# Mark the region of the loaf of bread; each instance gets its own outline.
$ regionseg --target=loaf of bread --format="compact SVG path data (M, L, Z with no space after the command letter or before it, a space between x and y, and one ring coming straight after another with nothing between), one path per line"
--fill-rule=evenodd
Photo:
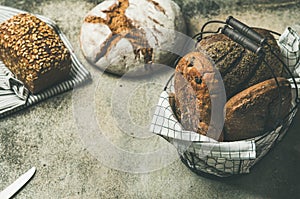
M217 78L212 62L206 55L200 52L191 52L182 58L178 63L176 67L174 87L175 87L175 96L176 106L178 106L179 111L175 111L180 114L180 121L183 127L187 130L193 131L220 141L223 141L223 131L211 123L212 108L211 106L213 97L214 99L222 97L220 89L218 87L220 78ZM222 118L212 118L214 119L222 122ZM208 135L209 126L211 128ZM222 114L218 115L222 117Z
M237 94L226 103L226 116L224 130L225 128L224 139L227 141L232 141L250 138L260 135L275 128L279 123L289 112L291 108L291 101L292 97L290 84L288 80L280 76L277 81L273 78L254 85Z
M18 79L29 89L31 93L35 94L45 89L66 79L69 75L71 64L70 53L54 29L33 15L25 13L16 15L1 24L0 25L0 58L6 66L15 76Z
M255 54L248 50L243 48L242 46L228 38L228 37L222 34L215 34L210 36L205 37L198 43L197 48L205 51L212 59L214 61L222 76L226 91L227 97L229 99L234 95L247 88L255 84L271 78L275 75L277 77L282 76L283 70L283 66L281 63L271 51L267 46L265 49L265 57L260 58ZM275 39L267 30L255 28L255 32L256 31L266 38L268 43L271 47L274 53L280 55L280 50ZM266 61L269 65L269 66L265 63ZM262 62L264 58L265 62Z
M81 48L85 57L91 64L104 71L120 76L125 74L128 76L139 76L151 74L164 68L164 65L171 66L177 57L175 54L179 54L176 50L180 50L184 44L182 40L177 38L179 32L185 32L185 23L178 5L170 0L105 0L89 12L85 18L82 25L80 38L81 44Z

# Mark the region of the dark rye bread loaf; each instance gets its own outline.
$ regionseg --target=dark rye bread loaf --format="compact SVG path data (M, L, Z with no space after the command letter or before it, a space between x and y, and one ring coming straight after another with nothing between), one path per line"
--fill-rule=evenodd
M39 92L53 85L62 81L68 77L71 67L70 53L60 38L54 30L44 22L30 14L19 14L14 16L10 19L0 24L0 58L9 70L14 74L16 78L23 82L26 87L34 94Z
M216 77L215 71L211 61L206 55L200 52L192 52L183 57L178 63L176 68L174 85L175 89L175 104L177 107L175 111L180 119L182 126L187 130L193 131L220 141L223 141L223 133L215 126L211 124L211 110L212 99L221 97L218 86L220 79ZM209 126L211 128L208 135Z
M205 51L212 59L215 63L221 74L222 75L226 91L227 97L229 99L234 95L243 90L255 84L274 77L269 67L255 54L248 50L245 50L242 46L231 40L226 36L222 34L216 34L204 38L198 43L197 48ZM271 67L276 77L281 76L283 71L283 66L273 54L271 53L269 48L265 47L265 55L264 59ZM275 39L267 30L257 28L253 30L255 30L263 36L267 38L267 43L271 46L274 53L280 55L280 50Z
M226 111L224 140L229 141L241 140L261 135L261 134L274 129L280 120L282 120L289 113L291 106L291 97L292 99L291 89L289 81L281 77L277 78L279 86L277 84L274 78L262 82L250 87L231 98L226 104Z

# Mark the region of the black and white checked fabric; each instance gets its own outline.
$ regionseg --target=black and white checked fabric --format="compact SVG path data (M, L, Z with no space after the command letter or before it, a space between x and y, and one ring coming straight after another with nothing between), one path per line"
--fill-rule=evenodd
M297 32L290 27L288 27L282 34L279 39L278 43L280 47L284 63L288 66L290 70L295 76L299 76L300 72L300 61L299 63L300 57L300 37Z
M72 66L70 76L67 80L44 91L40 93L35 95L29 94L27 100L22 99L16 95L14 91L6 88L7 84L7 80L12 77L12 75L0 59L0 118L4 117L15 112L33 105L48 98L70 90L75 87L80 85L91 79L91 75L84 67L77 58L70 43L66 37L61 31L57 25L51 20L43 16L37 15L36 16L45 22L49 25L55 30L71 53ZM26 13L23 11L4 6L0 6L0 23L8 19L17 14L22 13Z
M206 173L221 177L226 177L235 174L250 173L250 168L266 155L269 151L286 133L298 109L294 108L288 118L285 119L277 128L270 132L266 132L262 135L257 137L245 140L230 142L218 142L205 136L189 131L184 130L181 124L178 122L170 104L169 97L171 93L174 93L173 77L171 77L166 88L161 94L151 124L150 131L163 137L175 146L183 162L190 168L197 173ZM284 54L285 60L291 70L297 72L296 67L299 63L299 57L300 53L299 48L295 45L292 53L282 50ZM296 34L288 34L288 33L281 36L282 41L278 43L281 49L289 48L283 45L290 42L281 42L284 41L296 41L292 38L284 38L287 37L294 37ZM295 87L292 85L293 93L295 93ZM299 72L295 76L300 76L300 70ZM287 30L292 31L289 27ZM295 101L291 102L295 105Z
M280 126L271 132L267 132L263 135L250 139L231 142L218 142L208 137L189 131L184 130L176 118L169 102L169 95L168 91L163 91L160 96L160 98L154 114L150 128L151 132L163 137L175 146L182 159L189 167L197 172L203 172L222 177L231 176L229 175L236 174L249 173L251 167L257 163L284 135L288 129L298 109L295 109L287 119Z

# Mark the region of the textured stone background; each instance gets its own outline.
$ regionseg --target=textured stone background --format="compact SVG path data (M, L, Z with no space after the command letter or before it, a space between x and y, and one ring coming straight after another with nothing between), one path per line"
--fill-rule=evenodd
M211 179L196 175L183 165L176 155L173 161L162 166L157 162L158 168L154 171L139 173L133 171L141 165L132 165L132 171L123 171L114 167L120 168L127 163L133 161L116 156L110 156L109 150L106 157L99 156L103 151L91 151L82 136L92 136L91 132L96 130L83 128L76 119L84 117L80 111L93 104L96 118L87 118L86 122L95 122L99 125L104 136L114 145L125 151L135 153L145 153L160 150L170 144L154 135L144 138L132 135L136 132L130 132L122 130L122 114L114 109L114 102L126 105L133 124L146 127L152 115L147 111L154 106L164 84L173 71L169 71L140 80L128 80L101 73L87 63L80 51L79 38L81 23L85 14L101 1L58 0L50 1L34 1L0 0L0 5L6 5L44 15L54 20L67 36L74 47L74 51L80 60L92 74L93 82L79 89L52 98L40 103L21 112L0 120L0 191L12 182L21 174L33 166L37 166L37 172L35 176L30 182L15 198L244 198L299 198L300 194L299 170L300 162L300 113L296 116L295 121L283 141L279 144L260 162L252 169L250 174L226 179ZM225 20L228 15L232 15L252 26L264 27L280 32L290 25L300 28L300 1L268 0L251 0L241 1L233 0L223 1L175 0L181 6L189 26L189 35L195 34L206 21L212 19L218 19ZM137 94L131 96L129 102L118 98L119 91ZM119 165L106 164L111 160L119 161ZM176 151L170 150L168 155L172 157ZM142 85L131 90L131 85ZM143 165L147 171L147 165Z

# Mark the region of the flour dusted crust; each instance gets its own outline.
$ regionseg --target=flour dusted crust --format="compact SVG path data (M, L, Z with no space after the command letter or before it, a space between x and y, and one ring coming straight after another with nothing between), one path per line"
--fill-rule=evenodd
M14 74L16 78L23 82L26 87L34 94L44 90L45 89L66 79L69 75L71 68L71 62L70 53L54 29L33 15L26 13L16 15L1 24L0 25L0 58L9 70Z
M176 37L173 31L185 32L185 25L179 8L172 0L106 0L98 5L87 14L82 25L80 38L81 42L81 47L84 55L89 62L101 69L117 75L122 75L129 72L133 76L137 76L151 73L162 68L156 64L164 64L169 65L173 63L175 58L174 54L170 53L173 49L182 47L182 43L177 45Z
M225 141L231 141L240 140L254 137L266 132L274 129L280 120L281 120L289 113L291 106L291 99L292 97L290 83L285 78L279 77L277 79L279 86L277 84L274 78L262 82L248 88L239 93L230 99L226 104L225 135Z
M223 133L215 129L210 122L212 113L212 99L215 98L221 97L218 85L219 78L217 78L215 72L214 67L211 61L204 53L200 52L191 52L186 55L179 61L177 65L174 79L175 95L175 99L177 108L175 112L180 117L180 121L184 128L215 139L221 141L223 140ZM212 129L208 135L209 125Z

